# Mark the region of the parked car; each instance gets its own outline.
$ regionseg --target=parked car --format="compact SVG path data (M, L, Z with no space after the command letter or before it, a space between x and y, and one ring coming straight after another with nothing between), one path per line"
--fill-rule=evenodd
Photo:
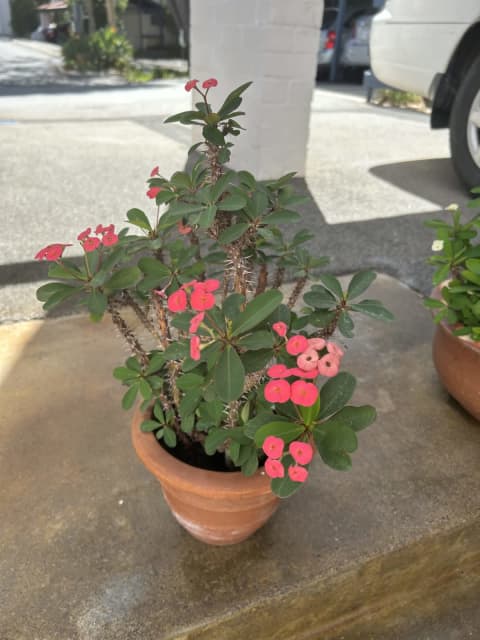
M372 18L379 0L347 0L342 29L339 64L340 68L366 68L370 67L369 48L369 38ZM320 33L320 40L317 58L317 75L320 76L328 72L333 56L337 38L339 7L337 0L332 4L326 4L324 11L323 20Z
M480 5L478 0L421 0L387 0L384 10L374 17L370 39L370 53L373 72L382 82L396 88L418 94L432 101L431 128L450 128L450 145L453 164L461 180L470 188L480 185Z

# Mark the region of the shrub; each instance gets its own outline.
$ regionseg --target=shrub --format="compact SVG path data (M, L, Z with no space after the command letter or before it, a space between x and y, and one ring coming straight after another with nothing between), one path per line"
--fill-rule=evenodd
M36 28L39 22L36 7L34 0L11 0L11 26L15 35L20 37L29 36Z
M125 70L131 63L133 52L132 46L125 36L114 29L107 27L87 36L75 36L67 41L62 48L65 67L69 69L75 69L81 71L104 71L110 69Z

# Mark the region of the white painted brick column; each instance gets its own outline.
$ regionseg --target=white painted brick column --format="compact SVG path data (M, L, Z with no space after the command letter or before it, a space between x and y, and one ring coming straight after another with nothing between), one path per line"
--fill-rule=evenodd
M231 167L238 169L248 169L260 179L274 178L293 170L304 176L311 100L316 70L316 62L324 0L192 0L190 7L191 78L204 79L215 77L219 82L218 87L210 90L209 96L214 107L235 87L250 80L254 83L244 95L242 107L248 114L238 121L248 130L233 140Z

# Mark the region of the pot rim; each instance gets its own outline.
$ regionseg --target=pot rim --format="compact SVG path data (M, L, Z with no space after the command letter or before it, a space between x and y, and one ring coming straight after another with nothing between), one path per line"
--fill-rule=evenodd
M476 352L480 351L480 342L474 341L467 336L457 336L453 334L453 329L461 327L461 323L454 325L448 324L445 320L441 320L437 325L449 334L452 338L457 340L463 344L465 348L471 349ZM434 288L431 294L431 297L443 302L443 298L441 294L441 289L448 284L449 280L445 280ZM432 310L432 315L435 316L435 310Z
M158 442L153 432L142 432L140 426L146 415L136 408L131 425L132 444L138 456L149 470L160 479L162 483L184 490L191 491L193 485L195 494L210 496L213 489L218 497L229 496L233 494L258 496L260 494L271 494L270 482L264 471L259 469L253 476L246 477L241 471L227 472L206 470L186 463L169 454Z

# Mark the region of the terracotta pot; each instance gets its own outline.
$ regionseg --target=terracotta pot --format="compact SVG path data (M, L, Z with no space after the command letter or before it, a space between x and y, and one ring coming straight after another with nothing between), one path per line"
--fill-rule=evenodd
M453 335L452 328L446 322L441 322L437 326L433 341L433 359L435 367L443 384L450 394L473 416L480 421L480 344L467 338ZM441 289L448 283L448 280L434 289L431 296L442 301Z
M177 521L194 537L209 544L218 545L231 545L245 540L264 524L276 510L279 500L271 491L269 478L259 471L254 476L246 477L240 472L219 472L204 470L187 464L177 459L160 446L153 433L145 433L140 430L140 424L146 417L137 409L132 422L132 442L137 454L146 467L160 481L165 499Z
M433 360L439 376L443 384L450 394L473 416L480 421L480 345L470 340L453 335L449 326L441 322L437 327L433 342Z

